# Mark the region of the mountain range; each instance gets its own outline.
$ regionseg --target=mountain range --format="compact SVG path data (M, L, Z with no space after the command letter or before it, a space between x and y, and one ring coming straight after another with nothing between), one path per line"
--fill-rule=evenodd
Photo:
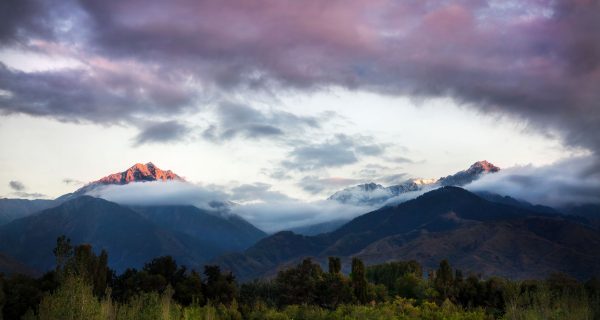
M54 264L52 252L57 237L64 234L71 239L73 243L89 243L97 250L106 249L109 253L109 265L118 271L131 267L139 267L152 258L163 255L172 255L181 263L190 266L199 267L210 259L222 254L246 249L266 234L240 217L218 210L211 211L185 205L157 206L127 206L86 195L86 193L106 185L113 184L142 183L150 181L185 180L170 171L163 171L151 163L137 164L122 172L110 175L88 184L72 193L60 197L55 200L34 201L6 199L4 206L11 214L9 221L0 227L0 251L38 271L50 270ZM10 210L11 206L19 210Z
M39 211L55 206L58 203L54 200L38 199L33 200L23 199L0 199L0 226L14 220L25 217Z
M135 165L124 171L101 178L55 200L0 199L0 272L43 272L55 266L52 251L57 237L64 234L75 243L89 243L97 250L106 249L109 253L109 265L119 272L131 267L139 268L147 261L158 256L171 255L181 264L197 269L208 263L214 263L234 272L240 280L271 276L281 268L298 262L308 256L324 264L328 256L340 256L347 267L352 257L359 257L369 264L398 260L415 259L428 268L435 268L441 259L448 258L454 266L466 271L475 270L486 276L495 275L517 278L538 278L559 270L581 279L600 274L600 205L590 204L558 209L534 204L488 191L475 194L459 187L500 169L486 161L480 161L463 171L437 179L418 179L387 187L372 183L357 186L334 193L329 200L378 208L351 220L338 219L268 235L242 218L219 206L209 210L187 205L124 205L86 195L103 186L156 181L186 181L171 171L163 171L151 163ZM389 201L395 197L417 190L421 195L409 201Z
M486 275L496 275L514 278L540 278L552 272L561 271L580 278L586 278L600 273L600 232L587 220L572 216L535 211L521 206L492 202L461 188L446 186L426 193L418 198L393 206L384 207L356 218L332 232L313 236L304 236L288 231L278 233L264 239L244 252L225 255L214 261L245 279L272 275L282 266L296 263L304 257L309 256L324 263L328 256L339 256L346 260L359 256L368 264L397 260L415 259L428 268L435 268L440 260L448 258L456 268L480 272Z
M444 186L463 186L472 182L485 174L499 172L499 168L485 160L473 163L468 169L437 179L410 179L398 184L386 187L372 182L358 185L341 190L330 196L328 200L336 201L341 203L362 206L373 206L384 205L389 201L400 195L410 192L419 191L425 189L432 189Z

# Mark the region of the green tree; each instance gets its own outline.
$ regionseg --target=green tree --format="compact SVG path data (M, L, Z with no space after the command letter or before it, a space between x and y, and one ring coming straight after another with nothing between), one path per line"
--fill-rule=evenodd
M414 273L406 273L397 279L395 285L395 293L399 296L406 298L412 299L421 300L425 298L425 286L421 277L419 277Z
M312 262L311 259L304 259L298 266L279 272L275 281L278 291L280 305L299 304L315 304L319 295L318 289L323 277L323 272L319 265Z
M327 273L323 275L322 279L318 285L318 304L329 309L334 309L343 304L349 304L354 302L353 288L349 280L340 273Z
M57 275L60 277L65 266L68 260L72 257L73 253L73 248L71 244L71 240L64 235L57 237L56 246L53 250L53 253L56 259L56 267Z
M143 270L153 275L160 275L165 278L166 281L172 284L175 284L183 279L185 275L186 271L186 267L179 267L174 259L170 256L165 256L156 258L149 262L144 265Z
M329 257L328 260L328 270L330 274L336 274L341 272L341 261L339 257Z
M36 308L44 294L40 289L36 280L24 275L17 274L12 276L4 281L5 299L3 310L3 315L4 319L19 319L27 310Z
M454 282L453 272L448 260L445 259L440 262L440 264L435 274L434 285L436 290L440 293L441 297L440 297L442 301L449 297L451 293Z
M39 320L72 320L87 319L91 320L98 319L104 319L100 302L93 294L93 287L84 279L80 277L67 275L60 287L53 293L44 297L39 306Z
M183 277L178 281L174 285L175 291L173 296L174 300L180 303L185 306L187 306L193 303L200 304L204 304L204 297L202 291L202 281L200 275L196 271L192 270L188 276Z
M237 285L235 281L235 278L231 272L222 273L219 266L214 265L205 267L204 273L206 277L205 290L205 296L211 303L218 304L230 305L234 301L237 294Z
M92 285L94 294L100 296L105 293L108 283L108 279L112 272L111 271L108 266L108 255L106 251L102 250L99 256L94 253L91 245L87 244L83 244L74 248L72 256L66 261L63 272L67 274L80 277Z
M357 258L353 258L352 263L352 271L350 277L351 277L352 285L355 296L359 303L364 304L368 302L368 291L366 275L365 268L363 261Z

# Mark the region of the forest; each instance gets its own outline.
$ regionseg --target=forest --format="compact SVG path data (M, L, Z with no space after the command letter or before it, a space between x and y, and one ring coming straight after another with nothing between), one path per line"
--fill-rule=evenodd
M271 278L238 284L234 275L214 265L208 265L200 272L181 266L170 256L160 257L146 263L140 270L129 269L118 275L108 267L108 252L102 251L97 255L89 244L73 245L67 237L60 236L53 252L56 258L56 268L37 278L17 274L0 277L0 319L62 319L278 319L519 319L600 319L600 280L595 278L583 282L560 273L552 274L544 278L518 281L494 277L485 278L473 273L465 274L460 270L453 269L447 260L441 261L437 269L425 272L417 261L398 261L366 267L360 259L353 258L350 275L342 274L341 259L334 257L329 258L327 270L307 258L294 267L282 270Z

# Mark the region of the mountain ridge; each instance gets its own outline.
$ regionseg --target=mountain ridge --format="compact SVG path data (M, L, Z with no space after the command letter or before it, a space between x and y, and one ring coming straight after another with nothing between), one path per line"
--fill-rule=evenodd
M328 256L337 256L347 260L353 257L362 257L367 264L385 262L396 259L415 259L428 268L435 268L441 259L450 258L452 264L464 270L469 270L469 263L477 261L483 274L525 278L536 274L537 261L545 262L543 272L563 271L579 278L600 274L600 240L600 232L596 229L559 214L539 212L505 204L491 202L459 187L446 186L426 193L414 199L395 206L384 207L356 218L332 232L315 236L302 236L289 232L281 232L260 241L243 253L219 257L212 261L232 271L245 280L274 273L280 266L296 262L306 256L324 262ZM580 235L586 238L584 242L577 240ZM505 270L501 268L503 264L511 265ZM484 247L476 245L483 240Z
M384 187L383 185L371 182L350 187L336 192L326 199L346 204L351 204L363 206L372 206L385 205L390 199L409 192L420 191L426 188L433 188L441 186L463 186L479 178L485 174L499 172L501 169L486 160L474 162L469 168L450 175L436 179L427 179L419 178L409 179L399 184Z
M91 182L71 193L66 194L59 197L55 200L63 201L72 199L78 196L87 194L91 191L100 187L108 185L122 185L139 182L165 181L185 181L185 179L169 170L163 170L154 165L151 161L145 164L137 163L122 172L113 173Z
M60 205L11 222L0 227L0 251L15 258L36 270L42 271L51 269L54 264L53 249L57 236L65 235L71 239L73 243L89 243L97 250L106 249L109 253L109 265L119 271L132 267L140 267L146 262L159 256L171 255L179 262L190 267L200 267L203 263L216 256L238 248L242 249L255 243L252 241L234 248L219 246L205 238L196 237L177 228L169 228L162 224L152 220L129 208L103 199L84 195L64 202ZM238 227L235 231L223 232L224 237L234 237L236 233L242 233ZM216 215L210 219L219 219ZM168 216L167 220L176 216ZM212 228L208 224L205 228Z

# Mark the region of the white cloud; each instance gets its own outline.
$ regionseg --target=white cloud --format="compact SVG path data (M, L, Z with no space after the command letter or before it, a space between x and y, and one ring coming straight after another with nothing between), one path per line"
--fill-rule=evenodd
M484 176L465 187L470 191L487 191L528 201L535 204L541 204L560 207L569 204L594 203L600 202L600 181L597 171L593 169L596 164L594 158L590 156L582 156L560 161L549 165L541 166L526 165L504 169L497 173Z
M323 201L307 202L287 197L275 191L270 190L270 186L266 184L256 183L252 185L242 185L227 191L223 187L215 186L204 186L185 182L173 181L166 182L148 182L132 183L125 185L114 185L104 186L91 191L90 195L100 197L123 205L192 205L208 210L212 209L211 202L242 201L242 203L231 207L231 212L242 217L257 227L267 232L273 232L306 225L340 219L350 219L375 209L371 207L361 207L349 205L343 205L333 201Z

